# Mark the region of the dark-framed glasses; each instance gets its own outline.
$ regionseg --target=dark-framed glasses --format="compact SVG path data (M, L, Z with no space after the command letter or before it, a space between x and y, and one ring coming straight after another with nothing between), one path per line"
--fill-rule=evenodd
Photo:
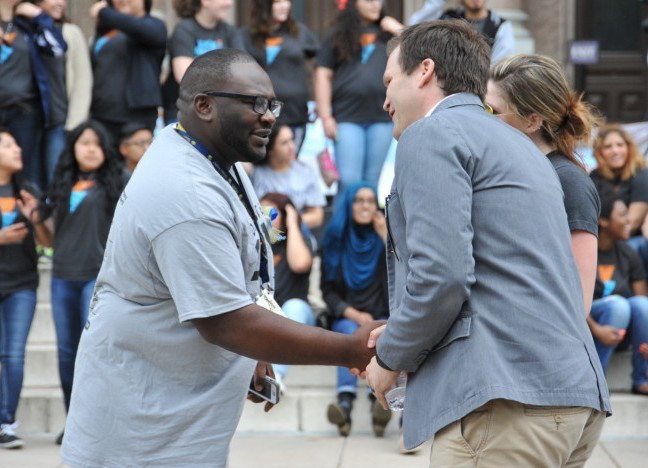
M270 99L264 96L240 94L214 91L208 91L201 94L209 96L230 98L248 101L253 103L253 110L260 115L264 115L269 110L275 117L279 117L284 103L274 98Z

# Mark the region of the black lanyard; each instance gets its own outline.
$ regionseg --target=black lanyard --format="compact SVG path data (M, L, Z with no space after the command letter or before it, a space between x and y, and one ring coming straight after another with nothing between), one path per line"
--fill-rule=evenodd
M232 167L237 180L228 172L223 169L209 152L206 147L193 137L178 123L175 127L175 131L209 160L216 171L223 179L227 181L237 194L251 219L254 226L259 236L260 248L261 253L259 274L261 278L262 284L269 284L270 280L268 268L268 255L263 235L257 221L258 219L251 202L247 194L241 178L235 166Z

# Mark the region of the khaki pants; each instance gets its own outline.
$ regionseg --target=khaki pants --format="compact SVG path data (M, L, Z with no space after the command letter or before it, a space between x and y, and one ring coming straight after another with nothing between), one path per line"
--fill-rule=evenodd
M434 437L430 459L430 467L475 467L486 468L531 467L582 467L597 444L605 418L604 413L585 407L545 407L526 405L507 400L493 400L457 421L441 429Z

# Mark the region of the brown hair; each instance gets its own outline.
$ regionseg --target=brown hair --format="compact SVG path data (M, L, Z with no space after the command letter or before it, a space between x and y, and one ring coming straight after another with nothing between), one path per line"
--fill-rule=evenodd
M633 177L638 170L645 167L645 161L638 149L634 141L627 132L619 124L610 124L601 128L598 133L594 143L594 155L598 165L597 170L606 180L613 180L616 176L608 166L602 155L603 146L606 138L612 133L616 133L627 143L628 153L627 158L620 175L621 180L625 181Z
M401 68L406 74L411 74L426 58L434 61L436 74L445 95L463 92L475 94L483 99L486 93L488 74L490 63L490 47L482 36L465 20L438 20L411 26L404 30L400 36L391 40L387 51L392 51L400 45L400 55L399 60Z
M173 7L177 15L182 18L190 18L197 14L201 7L201 0L173 0Z
M344 5L336 17L331 28L333 32L332 34L333 46L336 58L341 62L348 61L360 56L361 50L361 34L363 26L363 21L356 5L358 0L348 0ZM380 24L382 20L386 15L385 3L383 1L379 18L373 24L379 28L378 39L381 42L386 42L393 36L380 28Z
M592 130L600 121L594 107L583 101L581 96L572 90L559 64L551 58L540 55L516 55L503 60L494 66L490 73L490 77L502 91L513 112L524 119L535 113L542 117L541 134L546 142L555 144L558 150L571 161L584 169L583 164L575 154L575 149L579 141L589 140Z
M266 39L271 36L273 29L273 19L272 12L273 0L254 0L252 8L250 10L250 30L253 41L257 47L264 47ZM292 10L286 21L280 26L287 29L287 31L292 37L297 37L299 33L299 26L292 16Z
M286 206L289 205L296 209L293 202L287 195L279 193L272 192L268 192L261 197L261 201L266 200L276 205L277 209L280 213L282 217L282 223L279 229L283 231L287 231L286 222ZM298 220L301 227L302 220L301 222L301 216L298 215Z

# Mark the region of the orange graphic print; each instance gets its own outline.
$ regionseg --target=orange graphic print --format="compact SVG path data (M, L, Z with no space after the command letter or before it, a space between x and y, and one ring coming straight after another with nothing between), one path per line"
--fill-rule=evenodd
M599 279L603 282L611 281L615 271L615 265L599 265L598 267L598 271Z
M361 35L360 41L362 46L364 47L375 43L376 41L376 37L377 37L376 33L365 33Z
M78 180L73 187L73 191L77 192L81 191L85 191L93 187L94 187L95 183L93 180Z
M268 47L274 47L279 46L283 44L283 38L281 37L270 37L266 39L265 45Z
M4 213L8 213L13 212L16 210L16 199L13 197L7 197L5 198L0 198L0 212Z

